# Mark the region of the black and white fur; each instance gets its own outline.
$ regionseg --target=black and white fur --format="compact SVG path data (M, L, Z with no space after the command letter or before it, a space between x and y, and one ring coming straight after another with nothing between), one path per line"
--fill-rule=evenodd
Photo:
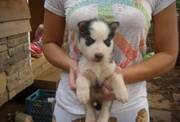
M77 91L76 91L78 99L82 104L84 104L86 111L86 121L84 122L108 122L109 116L109 112L112 101L102 101L102 106L98 116L96 117L95 111L91 103L93 98L92 99L93 93L94 95L96 91L92 91L97 84L101 86L104 80L108 81L111 85L116 98L118 100L125 102L128 100L128 94L122 75L120 74L115 73L116 64L115 63L112 59L112 54L114 42L113 43L113 38L116 32L116 30L119 26L119 22L113 22L109 24L103 21L95 19L92 20L84 21L83 21L78 24L79 32L79 38L78 47L82 55L78 63L79 73L77 77L76 83L77 87Z

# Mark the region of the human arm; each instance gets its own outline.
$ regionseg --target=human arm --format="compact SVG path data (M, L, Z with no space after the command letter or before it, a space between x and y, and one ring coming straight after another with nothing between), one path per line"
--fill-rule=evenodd
M74 81L74 77L75 77L73 72L76 72L77 65L76 61L72 60L64 51L61 47L63 43L65 27L65 18L57 15L51 12L46 9L45 8L44 21L44 28L43 45L43 52L47 60L53 65L68 72L71 70L70 75L70 82L69 82L71 87L74 88L75 86Z
M63 50L61 47L63 42L65 26L65 18L57 15L51 12L46 9L45 8L44 23L44 28L43 45L43 52L47 60L52 64L57 67L62 69L66 71L69 71L70 67L74 67L72 66L75 65L75 61L70 58Z
M140 81L147 80L160 75L168 71L173 68L176 62L177 55L178 51L178 38L177 23L176 4L174 3L164 10L153 17L154 28L155 44L155 49L154 49L156 54L151 58L148 60L141 62L143 63L136 64L121 70L119 72L123 74L124 79L128 84L131 83L135 83Z
M131 84L150 79L159 75L163 74L173 68L176 62L177 55L178 51L178 40L177 21L176 6L174 2L173 4L159 13L153 17L154 28L155 44L155 49L154 49L156 54L149 59L138 64L133 65L123 69L117 68L116 72L122 74L126 83L127 84ZM106 99L110 99L114 98L111 89L107 83L106 81L103 90L104 96Z

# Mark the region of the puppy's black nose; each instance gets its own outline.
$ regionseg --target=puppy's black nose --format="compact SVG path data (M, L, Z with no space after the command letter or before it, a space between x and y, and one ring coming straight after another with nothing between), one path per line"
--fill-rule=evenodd
M95 56L96 60L102 60L104 56L102 53L96 53Z

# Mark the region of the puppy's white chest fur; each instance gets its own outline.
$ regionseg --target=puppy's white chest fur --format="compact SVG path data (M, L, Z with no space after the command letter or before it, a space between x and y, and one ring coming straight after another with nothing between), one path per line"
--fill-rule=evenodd
M114 61L110 62L96 62L90 61L83 57L82 56L79 63L79 67L80 73L86 72L88 74L92 74L95 76L93 77L94 76L90 76L94 78L91 79L94 79L98 81L100 85L107 77L108 77L113 74L114 70L115 72L116 65ZM93 80L92 82L94 82Z

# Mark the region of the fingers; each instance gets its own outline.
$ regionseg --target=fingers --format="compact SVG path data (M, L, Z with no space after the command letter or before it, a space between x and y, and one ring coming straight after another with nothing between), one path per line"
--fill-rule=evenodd
M103 87L104 87L109 90L112 91L112 88L109 82L108 81L104 81L103 83Z
M78 68L77 63L74 59L72 63L70 66L69 79L69 83L70 87L72 90L76 90L76 81L78 70Z
M114 100L115 98L115 97L112 90L108 89L107 87L103 86L102 89L102 99L107 100Z
M69 80L69 84L71 89L74 90L76 89L75 76L73 69L70 69Z
M102 87L102 99L107 100L113 100L115 98L113 93L112 88L109 82L108 81L104 81Z
M121 69L122 70L120 66L116 66L115 72L117 73L121 73Z

